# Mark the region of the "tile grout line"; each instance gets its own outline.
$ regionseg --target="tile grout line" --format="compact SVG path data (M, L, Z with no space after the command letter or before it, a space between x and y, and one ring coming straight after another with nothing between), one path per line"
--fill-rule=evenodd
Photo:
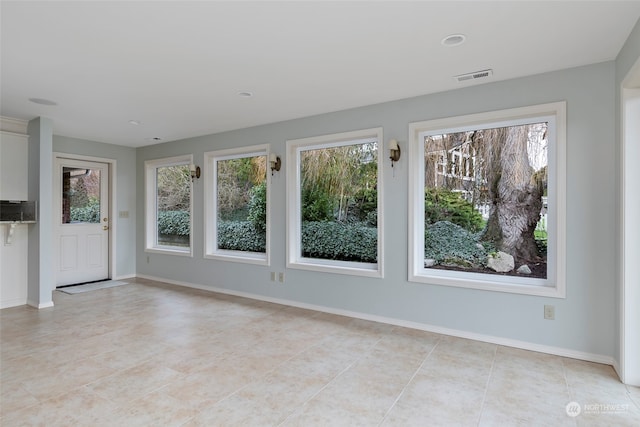
M567 405L574 400L573 389L570 384L567 374L568 371L565 365L565 363L564 358L560 357L560 361L562 368L563 377L565 381L566 390L568 398ZM577 426L577 420L576 418L572 418L573 422L574 423L572 424Z
M480 408L479 416L477 421L477 425L480 426L480 425L485 408L485 404L487 397L489 387L493 374L494 367L496 362L496 358L498 353L499 345L496 345L494 352L494 354L489 372L485 386L485 388Z
M437 342L425 357L410 379L408 381L384 415L378 426L381 426L384 422L397 403L401 398L409 385L414 379L421 370L433 352L438 346L442 340L442 336L439 336Z
M627 396L637 409L640 410L640 399L638 400L637 400L631 395L631 391L629 387L634 387L627 384L624 384Z
M225 396L216 402L212 407L220 404L253 384L258 380L266 377L296 357L317 346L321 345L324 339L316 343L308 346L298 352L279 364L275 366L257 378L253 379L249 382L243 386ZM199 410L197 414L190 418L190 420L196 417L208 408L204 408L206 409Z
M341 376L359 361L364 358L364 354L357 358L341 371L332 378L322 387L302 404L299 409L292 412L282 421L277 426L281 426L302 408L303 408L312 400L317 396L339 377ZM381 337L370 347L373 348L383 339Z

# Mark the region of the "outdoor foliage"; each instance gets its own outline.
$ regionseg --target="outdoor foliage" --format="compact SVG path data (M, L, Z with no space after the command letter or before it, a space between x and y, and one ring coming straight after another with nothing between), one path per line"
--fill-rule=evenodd
M189 165L178 165L176 166L165 166L157 168L156 172L157 188L157 208L159 212L166 211L187 211L190 209L191 191L191 181Z
M313 258L373 263L377 262L377 228L365 226L361 224L346 224L338 222L303 222L302 227L302 240L303 256Z
M217 231L218 246L220 249L231 250L255 252L260 252L264 253L266 250L266 231L257 229L251 221L219 221Z
M98 200L93 198L84 206L78 207L70 206L70 216L71 222L79 222L96 223L100 222L100 204Z
M303 189L302 194L302 221L305 222L310 221L321 222L334 220L333 209L333 203L330 197L323 191L315 189Z
M221 160L217 160L217 204L219 219L226 220L236 219L241 220L247 219L247 210L248 206L251 202L253 187L261 185L265 185L265 204L266 202L266 156L253 156L249 157L236 158Z
M267 204L266 195L267 197L266 181L263 182L251 188L247 219L251 222L256 229L264 232L266 229L266 222Z
M479 250L478 242L486 247L490 245L513 256L517 264L534 263L546 263L546 224L541 221L541 215L545 215L543 198L547 191L548 179L547 166L548 158L547 122L538 122L504 127L488 128L458 132L428 135L424 137L425 243L425 257L440 261L448 258L465 260L477 265L479 256L473 253L474 247ZM442 220L465 229L467 234L453 230L451 236L440 236Z
M480 231L484 228L485 222L479 212L474 208L473 204L465 200L459 192L455 192L444 188L425 188L425 225L433 224L440 221L447 221L460 226L473 233Z
M188 211L158 211L158 234L165 235L190 236L190 216Z
M308 258L373 263L377 262L377 178L378 174L377 155L377 142L371 141L335 147L307 150L301 153L300 173L301 177L301 255Z
M301 152L301 161L302 215L303 221L333 221L348 222L365 219L368 212L377 209L377 142L367 142L336 147L308 150Z
M435 260L437 264L452 264L462 266L480 266L486 263L487 254L495 250L489 243L480 243L478 233L472 233L460 226L448 221L440 221L428 226L425 230L425 258L431 259Z

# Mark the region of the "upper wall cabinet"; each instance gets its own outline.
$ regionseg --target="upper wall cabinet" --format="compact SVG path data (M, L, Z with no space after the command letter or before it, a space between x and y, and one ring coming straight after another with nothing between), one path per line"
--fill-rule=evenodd
M8 132L0 131L0 200L27 200L28 196L28 135Z

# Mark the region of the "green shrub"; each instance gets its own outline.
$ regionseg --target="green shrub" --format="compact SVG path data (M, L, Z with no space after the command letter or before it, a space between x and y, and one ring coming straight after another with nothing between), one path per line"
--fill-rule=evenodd
M250 191L249 211L247 219L253 224L256 229L264 231L266 228L266 208L267 204L266 199L267 192L266 187L266 181L263 181L261 184L253 186Z
M362 223L356 224L346 224L337 222L320 221L302 222L302 255L311 258L373 263L377 262L377 228L369 227Z
M474 208L473 204L465 200L460 193L445 189L427 188L425 191L425 225L434 224L440 221L447 221L460 226L473 233L480 231L484 228L485 222L480 213Z
M316 222L321 221L331 221L334 219L333 204L330 198L326 193L320 191L304 190L302 192L302 221Z
M486 262L486 257L488 253L495 250L489 243L479 243L479 235L472 233L458 225L452 223L448 221L440 221L425 228L425 247L424 258L434 259L438 263L460 263L460 261L465 261L474 265L484 265Z
M367 213L366 218L366 224L372 227L377 227L377 220L378 216L377 215L377 211L371 211Z
M266 250L266 232L255 227L251 221L219 221L217 225L217 240L219 249L256 252L260 252L264 253Z
M377 188L363 188L354 195L354 207L359 221L366 221L371 223L372 217L377 221ZM376 222L371 225L375 226Z
M190 213L186 211L160 211L158 214L158 233L165 235L172 235L189 236L190 232Z
M72 222L100 223L100 205L97 201L89 204L83 207L70 207L70 217Z

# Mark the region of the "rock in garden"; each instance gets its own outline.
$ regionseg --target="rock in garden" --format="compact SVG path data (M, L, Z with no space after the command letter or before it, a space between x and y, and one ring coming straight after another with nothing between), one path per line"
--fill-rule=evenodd
M511 255L501 251L499 251L496 253L488 256L487 266L497 272L509 272L513 270L515 266L514 258Z
M433 267L436 263L437 262L433 259L425 259L424 262L424 267L427 268Z
M517 273L526 275L530 275L532 272L528 266L529 265L524 264L517 269Z

